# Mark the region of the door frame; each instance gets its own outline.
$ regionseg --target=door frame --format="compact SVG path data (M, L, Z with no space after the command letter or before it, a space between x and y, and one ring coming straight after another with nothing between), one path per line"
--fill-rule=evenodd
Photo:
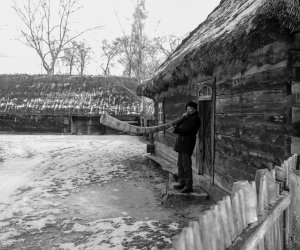
M197 95L198 101L198 110L201 102L206 102L210 101L211 109L210 114L211 112L211 131L210 129L211 135L211 173L212 183L214 186L215 164L215 118L216 98L216 77L197 83L198 91ZM204 167L203 163L204 163L203 159L200 159L200 156L203 157L203 151L201 155L200 153L198 157L199 157L198 174L204 175L205 174ZM201 120L201 126L203 132L203 114L199 113L199 117ZM200 133L199 136L199 149L200 151L200 146L202 142L200 140Z

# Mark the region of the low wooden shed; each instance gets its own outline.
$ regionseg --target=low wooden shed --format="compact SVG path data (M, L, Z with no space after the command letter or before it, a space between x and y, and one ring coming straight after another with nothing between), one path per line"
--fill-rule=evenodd
M229 192L233 182L240 180L254 180L256 170L263 168L272 169L293 153L300 153L300 0L222 0L217 8L208 16L206 20L188 35L171 55L155 72L153 76L138 87L137 91L139 95L153 99L155 103L155 115L157 123L167 123L181 115L185 110L184 104L189 100L197 101L199 114L202 122L198 135L198 140L193 155L193 162L194 180L205 188L209 189L216 187ZM175 164L177 155L172 148L176 137L167 130L155 135L155 154Z

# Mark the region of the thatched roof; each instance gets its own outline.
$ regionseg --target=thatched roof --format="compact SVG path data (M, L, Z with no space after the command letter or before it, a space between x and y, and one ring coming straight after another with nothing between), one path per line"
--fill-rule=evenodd
M29 115L33 114L50 115L99 115L104 112L108 112L117 115L139 114L139 109L141 98L135 95L137 83L136 79L110 76L109 77L97 76L41 75L0 75L0 114L18 114Z
M194 76L201 74L209 76L212 75L216 67L238 59L246 59L249 52L261 47L275 39L265 35L273 32L286 34L290 35L295 30L300 28L300 0L222 0L217 8L193 31L182 42L166 61L156 70L152 77L143 84L138 87L137 93L151 98L156 94L175 86L182 84L186 84L187 80Z

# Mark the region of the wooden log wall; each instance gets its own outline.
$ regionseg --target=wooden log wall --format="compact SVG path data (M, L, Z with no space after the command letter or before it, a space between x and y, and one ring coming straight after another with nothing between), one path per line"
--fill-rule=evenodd
M291 53L291 64L293 69L292 72L292 97L293 101L292 116L292 125L293 129L292 138L292 144L291 149L292 153L298 153L299 155L300 149L300 32L298 32L295 36L295 48Z
M226 65L224 72L219 71L217 76L216 97L215 126L215 147L216 151L215 160L215 177L216 183L225 189L230 190L234 182L240 180L254 180L256 170L264 168L272 169L290 155L291 135L292 128L291 119L292 111L291 78L290 69L288 65L288 55L290 48L289 44L275 42L266 46L267 47L249 54L248 61L240 62L239 68L249 68L237 73L234 69L235 64ZM229 75L230 70L234 75Z
M17 132L40 133L70 133L71 131L70 121L68 117L56 116L51 116L43 115L45 116L37 115L16 115L2 114L0 117L0 131L4 132Z
M135 95L136 83L134 79L118 77L102 77L98 76L92 77L68 76L20 75L0 75L0 113L25 115L32 114L39 114L56 116L69 115L94 115L98 116L104 112L107 112L115 116L137 115L140 113L140 98Z

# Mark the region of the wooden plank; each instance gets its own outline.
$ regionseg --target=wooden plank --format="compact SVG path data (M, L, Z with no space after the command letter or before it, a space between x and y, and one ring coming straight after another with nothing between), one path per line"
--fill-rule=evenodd
M238 193L234 193L231 199L232 205L232 212L234 228L234 234L232 237L232 241L234 241L236 237L237 236L241 234L243 230L242 224L241 220L242 221L240 213L240 205L239 200Z
M210 225L209 220L210 220L211 212L208 210L199 215L199 224L201 236L203 249L208 250L212 250L212 243L210 239L211 233L210 229Z
M259 241L257 246L257 250L265 250L264 243L264 239L263 239Z
M277 112L284 113L287 109L288 100L287 95L285 90L278 90L269 89L265 90L253 91L249 92L218 96L216 102L216 114L233 113L240 113L241 111L245 114L246 113L263 113L267 111L272 112Z
M234 182L232 186L232 188L231 195L232 195L238 191L242 189L244 189L242 188L248 184L248 181L244 180L242 180L240 181Z
M265 216L259 224L255 226L248 229L243 236L244 237L227 249L230 250L239 250L241 249L246 250L253 249L258 244L260 240L262 240L266 232L270 226L274 224L274 223L281 215L285 209L289 206L291 198L290 199L290 194L286 192L284 192L280 197L280 198L271 211Z
M248 183L250 184L246 185L243 191L244 191L245 200L246 210L246 220L247 224L251 224L256 222L258 221L257 212L257 199L256 188L254 182L251 182L254 184Z
M183 232L184 236L185 244L185 248L188 250L193 250L195 249L194 242L194 236L193 229L191 227L188 227L184 228L182 232Z
M283 242L284 246L287 246L289 242L289 229L290 225L289 224L290 214L289 207L287 207L283 213L283 235L284 233Z
M271 70L259 72L255 74L248 76L242 77L238 79L231 79L222 83L218 83L217 88L217 95L235 93L246 92L255 89L257 90L272 89L284 90L286 87L286 82L289 81L288 75L289 75L287 67L282 67Z
M217 99L216 106L216 114L238 114L242 112L242 113L247 114L263 114L267 112L283 114L287 113L289 108L289 101L285 99L280 102L266 103L262 103L252 104L251 101L241 104L233 103L232 104L230 99L228 100L224 99L220 100L221 99Z
M262 143L273 144L284 144L289 137L292 127L286 124L287 117L283 113L282 115L285 116L285 120L281 115L267 114L255 115L240 114L234 115L229 115L224 114L216 116L216 133L219 134L239 138L261 141ZM282 122L274 121L279 117L286 123L284 125Z
M212 208L211 208L214 219L213 218L214 223L215 235L217 245L217 249L220 250L225 250L225 241L223 232L222 221L222 217L221 219L222 214L220 212L220 208L218 203L217 205L213 205Z
M234 224L234 219L233 215L234 211L233 212L232 204L231 200L229 196L225 196L223 199L223 200L225 204L226 211L227 217L227 223L229 232L231 239L231 241L234 241L237 235L237 233Z
M283 169L285 168L279 166L275 166L275 179L278 181L285 182L286 180L286 169Z
M260 178L259 187L258 193L259 191L258 198L258 214L263 214L265 210L268 205L268 199L267 186L267 182L266 175L264 175Z
M275 155L277 159L285 159L287 152L287 147L276 144L270 144L264 143L258 140L254 140L232 137L218 134L216 137L216 148L227 157L230 156L244 162L247 162L252 159L251 156L255 160L254 156L261 157L266 161L271 162L275 162ZM226 155L226 148L228 153Z
M268 235L269 243L268 248L266 248L271 250L275 249L274 238L274 224L272 225L270 225L269 229L266 234L266 238Z
M237 193L238 195L238 199L240 204L240 208L241 222L242 228L243 230L247 228L246 216L246 212L245 201L244 194L243 190L239 190Z
M193 222L189 222L189 227L192 228L193 232L194 244L194 248L198 250L206 250L204 249L203 249L201 236L199 222L197 221L191 221Z
M174 250L187 250L185 246L185 236L183 232L182 230L182 232L175 236L173 242L173 246Z
M224 239L224 245L226 248L230 246L232 241L230 233L229 216L227 212L225 201L226 200L222 200L217 203L219 210L220 218L221 232Z
M278 219L276 223L277 231L276 229L277 233L277 237L276 237L278 241L277 242L277 250L282 250L283 248L283 240L281 230L280 223L280 219Z
M216 216L214 206L209 210L209 214L208 227L211 244L211 250L218 250L218 233L216 225L217 225L216 218Z

